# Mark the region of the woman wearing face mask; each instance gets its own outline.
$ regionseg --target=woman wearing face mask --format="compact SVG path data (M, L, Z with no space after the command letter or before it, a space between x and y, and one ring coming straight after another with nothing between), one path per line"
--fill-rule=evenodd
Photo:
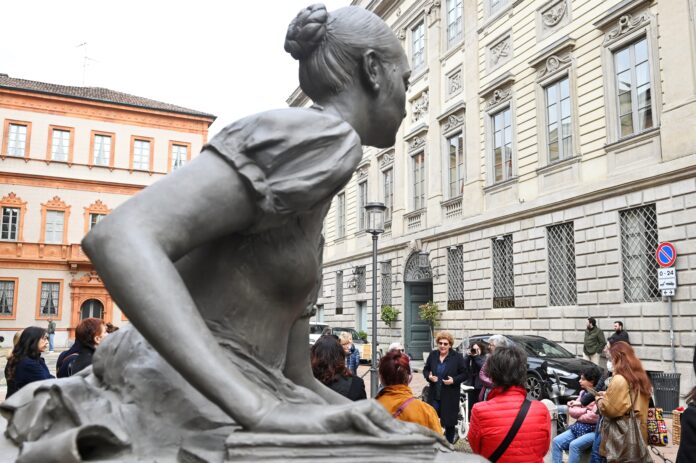
M431 352L426 361L423 370L423 374L430 386L428 401L438 413L442 425L445 429L445 437L450 443L454 443L457 420L459 411L460 384L467 379L468 371L463 356L453 348L454 339L451 333L447 331L436 332L436 349Z
M487 364L488 360L495 350L496 347L511 347L515 344L511 340L504 336L500 335L493 335L487 340L489 353L484 362L479 372L479 377L482 387L479 396L479 401L483 401L487 399L489 393L492 389L494 387L493 382L488 373L488 369Z

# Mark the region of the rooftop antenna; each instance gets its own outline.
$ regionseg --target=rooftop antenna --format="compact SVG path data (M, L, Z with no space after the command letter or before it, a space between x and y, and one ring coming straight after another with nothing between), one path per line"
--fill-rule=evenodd
M99 62L98 61L87 56L87 48L88 42L84 42L75 47L78 48L83 47L84 52L83 61L82 87L86 85L86 77L87 67L90 61L97 62Z

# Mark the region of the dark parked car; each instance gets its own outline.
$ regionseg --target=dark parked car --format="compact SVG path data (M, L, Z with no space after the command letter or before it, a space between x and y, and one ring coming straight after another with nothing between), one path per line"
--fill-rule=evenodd
M531 397L538 399L548 398L548 390L545 386L551 378L554 393L564 399L569 399L578 395L580 390L579 380L581 372L586 368L595 364L586 360L579 358L555 342L540 336L528 335L503 335L522 348L527 353L528 359L527 388ZM470 344L476 341L486 342L492 334L482 334L469 337L467 344L463 343L458 347L459 352L466 353ZM560 388L554 384L556 376L560 383Z

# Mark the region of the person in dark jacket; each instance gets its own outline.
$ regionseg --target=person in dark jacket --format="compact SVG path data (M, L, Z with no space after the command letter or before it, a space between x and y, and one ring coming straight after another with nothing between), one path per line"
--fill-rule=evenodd
M614 321L614 333L607 339L608 343L608 348L612 344L618 341L623 341L630 344L628 332L624 330L624 327L622 321Z
M603 350L605 348L606 342L603 331L597 326L596 318L590 317L587 320L586 330L584 334L583 349L583 358L599 365L600 354Z
M96 349L106 335L106 326L103 320L98 318L86 318L80 322L76 329L76 338L80 341L81 347L78 356L69 366L69 375L71 376L86 368L92 364L92 358Z
M357 370L359 366L360 360L360 352L353 342L352 336L350 332L346 331L342 331L339 335L339 339L342 347L343 347L346 357L346 366L350 371L353 376L357 375Z
M75 341L71 347L67 350L60 353L56 363L56 374L57 378L61 378L70 376L70 366L78 356L81 349L82 345L78 339L75 339Z
M4 370L4 375L6 382L7 387L6 392L6 397L8 397L17 391L15 383L14 378L10 379L10 374L9 369L12 356L12 350L8 353L7 358L6 364ZM13 349L17 346L22 332L22 329L14 333L13 340Z
M43 328L33 326L27 328L23 331L17 344L13 349L12 356L8 361L7 375L8 385L11 381L15 384L13 390L8 389L6 397L8 398L27 384L37 381L54 378L50 373L41 354L47 351L49 346L49 340L47 331Z
M467 385L474 387L474 389L467 392L469 408L468 411L470 417L473 405L479 401L479 397L484 386L479 375L481 369L485 363L487 352L486 344L480 341L477 341L471 345L469 351L465 357L465 362L468 372L468 378L466 382Z
M438 412L442 425L445 430L445 437L450 443L454 442L459 410L460 386L468 377L468 371L463 356L453 349L454 337L447 331L440 331L435 336L437 348L431 352L426 361L423 370L423 374L430 386L430 391L427 402Z
M682 414L680 419L681 427L681 440L675 463L696 463L696 386L685 396L687 407ZM694 370L696 374L696 347L694 353Z
M355 401L367 398L364 381L360 377L352 375L346 366L345 355L344 350L337 336L333 335L323 335L311 346L311 365L314 376L322 383L334 391L351 400Z

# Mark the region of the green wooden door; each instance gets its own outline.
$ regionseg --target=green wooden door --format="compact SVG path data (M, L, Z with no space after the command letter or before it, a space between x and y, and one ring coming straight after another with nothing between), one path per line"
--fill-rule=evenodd
M423 352L429 352L431 349L430 332L430 325L419 317L419 306L433 299L432 282L427 283L406 283L406 303L405 326L405 347L410 356L415 359L420 360Z

